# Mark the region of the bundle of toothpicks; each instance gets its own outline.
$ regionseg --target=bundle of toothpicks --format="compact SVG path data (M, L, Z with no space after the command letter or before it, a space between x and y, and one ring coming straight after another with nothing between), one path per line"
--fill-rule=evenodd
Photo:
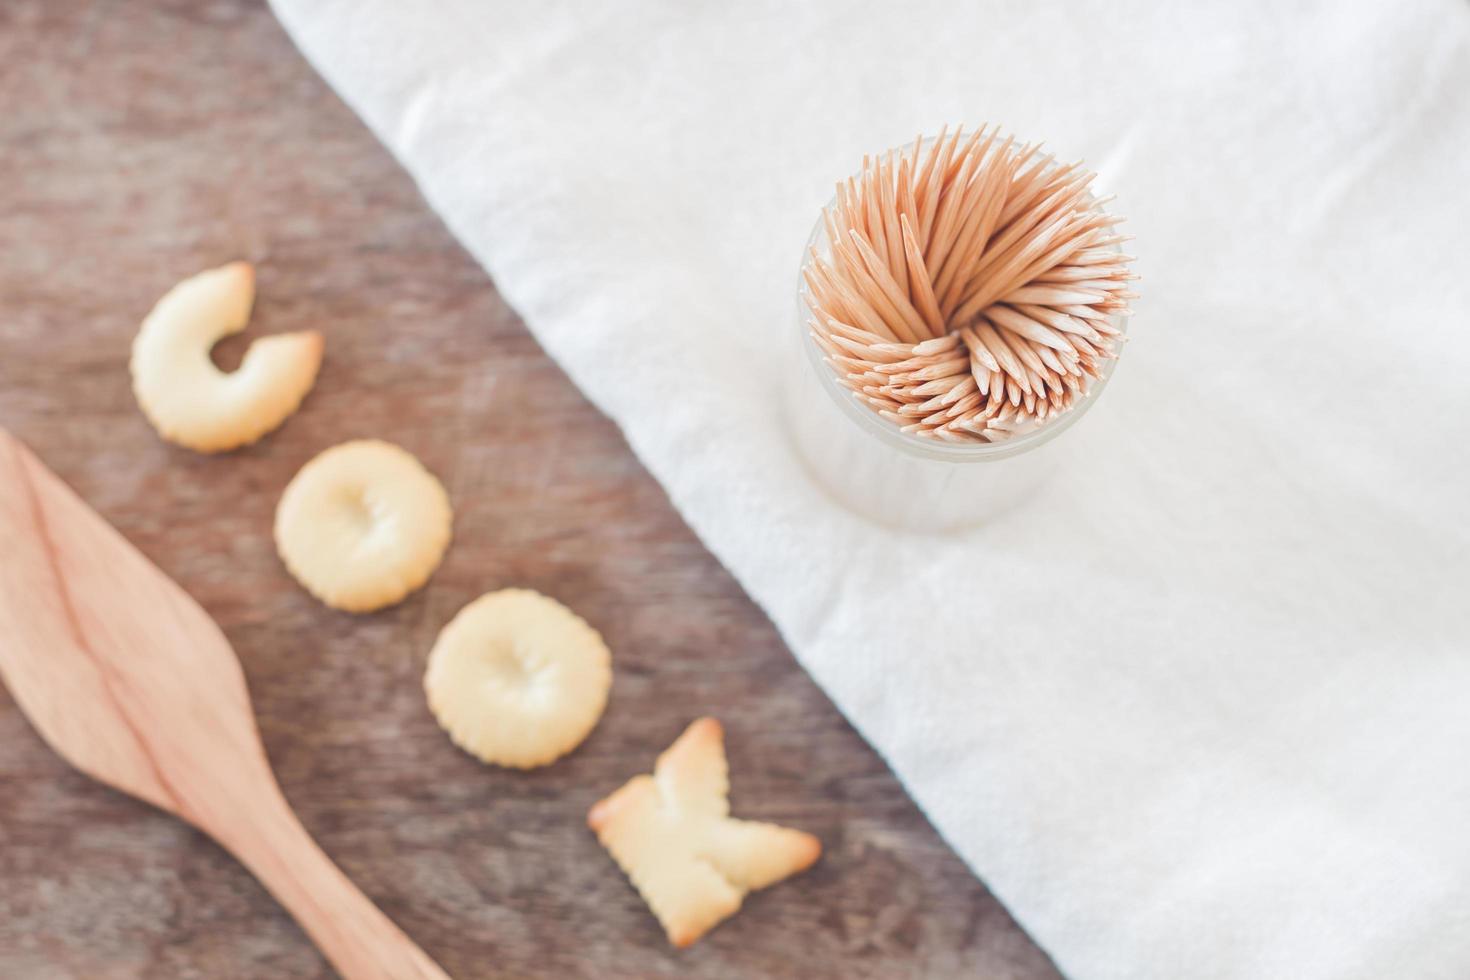
M1120 222L1088 188L1095 175L985 127L967 137L946 127L937 138L864 160L861 173L838 184L834 203L823 212L828 252L811 249L802 269L812 335L841 384L859 401L907 434L952 442L995 442L1036 428L1080 403L1123 341L1118 324L1127 311L1132 275L1113 226Z

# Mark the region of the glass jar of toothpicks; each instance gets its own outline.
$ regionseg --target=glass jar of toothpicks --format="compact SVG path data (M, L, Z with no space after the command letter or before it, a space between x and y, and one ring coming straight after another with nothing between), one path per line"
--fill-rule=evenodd
M1092 189L1093 174L989 127L969 133L959 129L863 160L861 172L842 181L814 227L801 265L798 300L800 354L789 364L788 411L807 462L833 494L866 517L905 528L938 529L979 522L1024 500L1057 454L1037 452L1087 412L1111 375L1125 334L1133 278L1114 216Z

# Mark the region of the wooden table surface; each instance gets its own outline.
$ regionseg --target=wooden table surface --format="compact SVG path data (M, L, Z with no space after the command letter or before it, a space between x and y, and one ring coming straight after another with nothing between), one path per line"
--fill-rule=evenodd
M455 977L1055 977L1054 968L936 835L888 771L796 664L766 618L697 541L610 423L582 399L385 152L299 56L266 8L255 2L101 3L7 0L0 15L0 419L219 620L243 661L268 753L299 816L343 869ZM50 753L0 691L0 978L326 978L330 970L258 884L202 835L76 774ZM736 813L806 828L822 837L827 853L812 873L751 897L742 912L688 952L670 951L646 908L584 826L588 806L650 763L692 718L709 712L726 722ZM527 775L486 767L452 747L427 712L419 681L434 634L461 605L485 591L511 585L536 588L567 602L603 632L614 652L615 680L608 712L589 740L567 760ZM247 450L212 459L162 445L134 407L125 364L139 319L178 278L240 256L258 264L259 297L249 336L309 327L325 332L326 365L303 409L275 434ZM363 617L332 612L308 597L283 571L270 541L271 514L284 483L314 453L348 438L378 436L408 447L445 481L456 507L456 540L431 586L394 609ZM220 363L237 363L246 341L222 344Z

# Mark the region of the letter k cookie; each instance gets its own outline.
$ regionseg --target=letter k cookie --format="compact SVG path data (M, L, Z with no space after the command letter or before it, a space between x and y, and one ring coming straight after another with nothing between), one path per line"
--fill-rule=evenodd
M587 822L657 917L674 947L688 947L716 924L737 912L747 892L769 886L812 865L820 855L821 843L810 834L766 823L739 820L729 817L727 764L720 723L711 717L696 720L656 761L653 775L638 775L592 808Z

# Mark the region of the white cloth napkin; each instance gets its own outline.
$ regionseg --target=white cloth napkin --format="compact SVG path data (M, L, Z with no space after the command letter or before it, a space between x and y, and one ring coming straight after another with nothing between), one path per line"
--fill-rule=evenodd
M894 3L402 3L395 0L275 0L280 17L308 56L401 160L550 353L613 419L698 534L770 614L802 662L889 763L945 836L1070 976L1081 978L1462 978L1470 975L1470 491L1470 5L1446 0L1345 3ZM964 535L907 535L863 522L826 499L794 453L778 396L800 249L836 178L854 171L861 157L950 123L989 120L1092 164L1130 222L1144 292L1118 372L1096 408L1067 434L1069 467L1024 508Z

